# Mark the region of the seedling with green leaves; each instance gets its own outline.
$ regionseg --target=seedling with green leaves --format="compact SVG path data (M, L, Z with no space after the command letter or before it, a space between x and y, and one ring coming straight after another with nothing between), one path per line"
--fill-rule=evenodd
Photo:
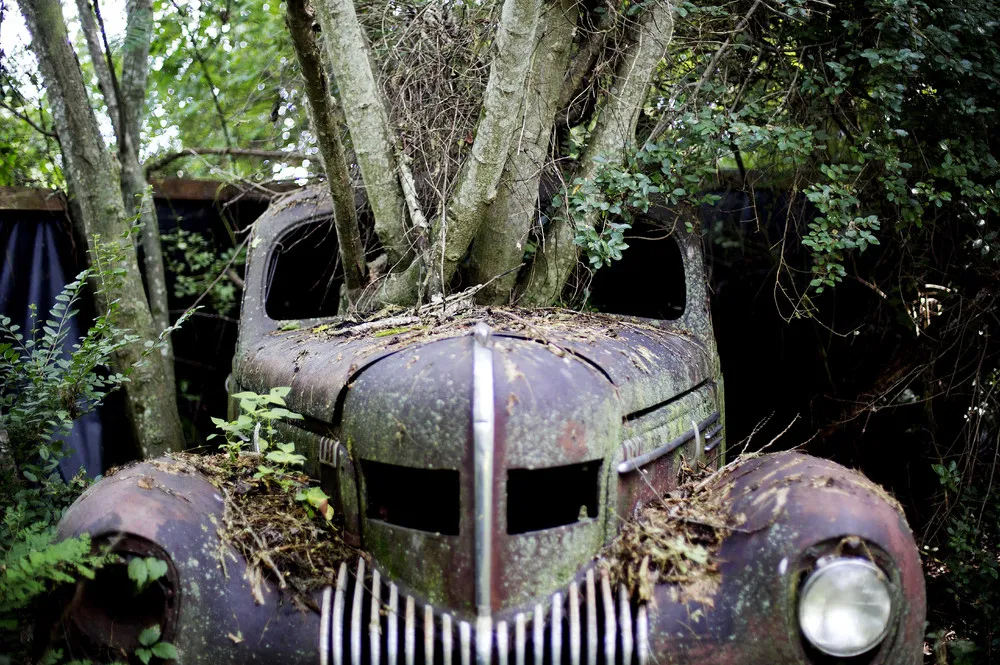
M295 499L304 503L311 516L314 508L328 521L333 518L333 510L327 495L319 487L309 487L295 474L290 473L292 468L302 466L306 461L305 456L296 453L294 444L276 441L275 423L280 420L303 420L302 416L287 409L284 398L290 391L290 387L274 387L266 394L247 392L236 393L231 397L238 399L241 413L232 422L213 417L214 424L222 431L227 441L220 447L226 452L231 463L235 463L247 444L251 444L253 451L263 454L264 463L258 464L254 478L268 483L275 482L286 492L294 493ZM212 434L208 438L215 438L218 434Z
M144 665L148 665L153 657L165 660L177 660L179 656L177 650L174 645L168 642L161 641L161 626L154 624L141 632L139 636L139 641L142 646L136 649L136 655Z

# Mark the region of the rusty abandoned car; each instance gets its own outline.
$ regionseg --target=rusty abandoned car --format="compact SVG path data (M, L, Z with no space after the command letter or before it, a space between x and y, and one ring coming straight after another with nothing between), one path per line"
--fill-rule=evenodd
M138 630L155 621L186 663L263 663L339 665L513 665L626 663L871 664L920 662L925 612L924 580L914 539L895 500L861 475L830 462L790 451L728 460L722 380L708 309L699 233L677 227L668 242L646 244L672 256L653 260L667 272L662 293L644 293L641 317L623 315L625 294L616 299L595 280L593 301L611 314L484 308L454 298L366 323L336 319L338 292L328 259L336 250L328 198L306 189L273 206L255 225L248 264L241 328L229 394L288 386L287 405L304 419L278 423L279 436L307 457L304 469L330 495L344 538L360 551L315 593L311 610L290 603L271 576L253 594L246 564L219 533L225 505L218 489L180 460L161 459L127 468L93 486L69 511L60 526L64 536L88 532L124 556L158 556L169 564L160 592L125 610L83 583L62 614L66 640L133 648ZM680 470L700 464L719 470L698 483L714 496L725 529L700 579L662 580L639 552L651 583L640 589L625 582L608 550L645 509L669 501L684 509L676 494Z

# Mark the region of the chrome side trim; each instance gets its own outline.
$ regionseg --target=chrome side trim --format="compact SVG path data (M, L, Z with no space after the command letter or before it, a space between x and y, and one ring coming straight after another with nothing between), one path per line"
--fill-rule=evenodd
M492 330L484 323L480 322L475 328L473 350L473 391L472 395L474 460L475 558L475 603L480 617L489 616L491 611L493 492L494 415L494 376L492 342Z
M341 564L339 569L334 600L332 623L332 647L333 665L342 665L343 655L344 606L347 581L347 567L346 562Z
M709 452L715 448L723 439L721 437L709 443L713 438L720 434L723 426L722 423L718 423L704 435L706 443L705 452Z
M669 442L653 450L638 456L625 460L619 464L617 469L619 474L629 473L673 451L685 444L702 431L709 427L719 419L721 413L717 411L695 425L695 427Z

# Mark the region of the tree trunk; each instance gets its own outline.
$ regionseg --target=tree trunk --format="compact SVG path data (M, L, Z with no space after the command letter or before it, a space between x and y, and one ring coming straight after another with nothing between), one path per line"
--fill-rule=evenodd
M406 268L412 255L405 223L405 199L398 176L394 154L394 138L389 126L381 95L376 86L368 46L357 16L352 0L316 0L315 7L325 43L329 66L336 85L350 131L352 143L375 220L375 232L387 254L390 271L395 272Z
M450 214L437 224L434 260L431 267L432 289L440 292L444 290L483 223L490 205L494 199L507 162L513 135L520 124L520 112L527 88L526 84L540 11L541 0L505 0L495 40L497 53L492 62L483 104L483 112L476 131L476 137L448 204Z
M537 214L540 178L546 166L564 74L567 69L578 12L576 3L571 0L563 0L546 6L538 26L528 93L525 100L521 130L512 143L499 194L489 209L488 220L479 230L472 251L472 275L474 283L487 284L477 295L483 303L503 304L508 302L517 279L516 269L523 259L526 239Z
M340 255L345 272L345 282L348 301L353 307L365 282L366 272L365 256L357 219L353 186L340 136L342 123L332 104L329 90L323 75L320 54L312 29L312 17L307 13L305 0L287 0L286 21L302 72L309 106L309 114L319 147L333 203L335 225Z
M98 294L100 307L113 300L120 302L114 324L137 334L140 340L120 350L112 359L113 371L124 372L134 367L129 382L124 384L127 414L143 457L153 457L170 450L182 450L184 441L174 395L168 390L163 362L140 363L144 340L155 339L154 326L144 295L136 257L131 241L121 236L127 231L127 220L114 163L101 138L96 120L90 107L78 60L69 42L59 0L21 0L20 7L32 36L32 47L38 59L62 150L65 173L72 197L76 199L84 231L92 247L96 240L122 243L125 258L119 267L122 271L121 282Z
M151 0L130 0L127 4L127 23L122 55L122 75L120 85L109 65L109 57L102 44L104 37L96 21L90 0L76 0L77 8L88 49L117 139L118 154L121 167L121 193L127 214L141 221L140 239L144 250L143 262L149 308L157 335L170 327L167 287L156 211L138 155L141 120L144 108L148 74L148 60L153 31L153 9ZM170 393L175 391L172 344L169 337L160 352Z
M628 46L618 66L610 90L614 91L598 111L600 115L575 178L591 180L600 167L621 163L626 153L634 145L636 124L649 88L651 78L664 55L671 39L673 24L671 3L665 0L653 3L640 20L635 40ZM574 243L575 227L571 220L553 221L546 233L543 248L537 253L528 278L524 298L528 304L547 305L557 301L568 278L578 259L578 246ZM591 225L596 224L596 213L582 222Z

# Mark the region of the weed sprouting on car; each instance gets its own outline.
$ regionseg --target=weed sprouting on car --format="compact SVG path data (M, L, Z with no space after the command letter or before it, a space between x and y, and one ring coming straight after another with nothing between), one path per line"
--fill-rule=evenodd
M301 416L288 410L283 402L289 388L275 388L263 395L247 392L234 395L240 401L241 413L233 422L213 419L227 440L216 455L174 454L173 458L199 470L221 491L225 509L220 534L241 553L247 560L252 593L263 603L262 581L267 578L281 589L290 591L296 602L311 605L308 592L326 585L335 577L340 563L357 557L358 551L344 542L340 523L328 497L306 474L298 470L306 458L295 451L294 444L278 441L275 423L282 420L299 420Z

